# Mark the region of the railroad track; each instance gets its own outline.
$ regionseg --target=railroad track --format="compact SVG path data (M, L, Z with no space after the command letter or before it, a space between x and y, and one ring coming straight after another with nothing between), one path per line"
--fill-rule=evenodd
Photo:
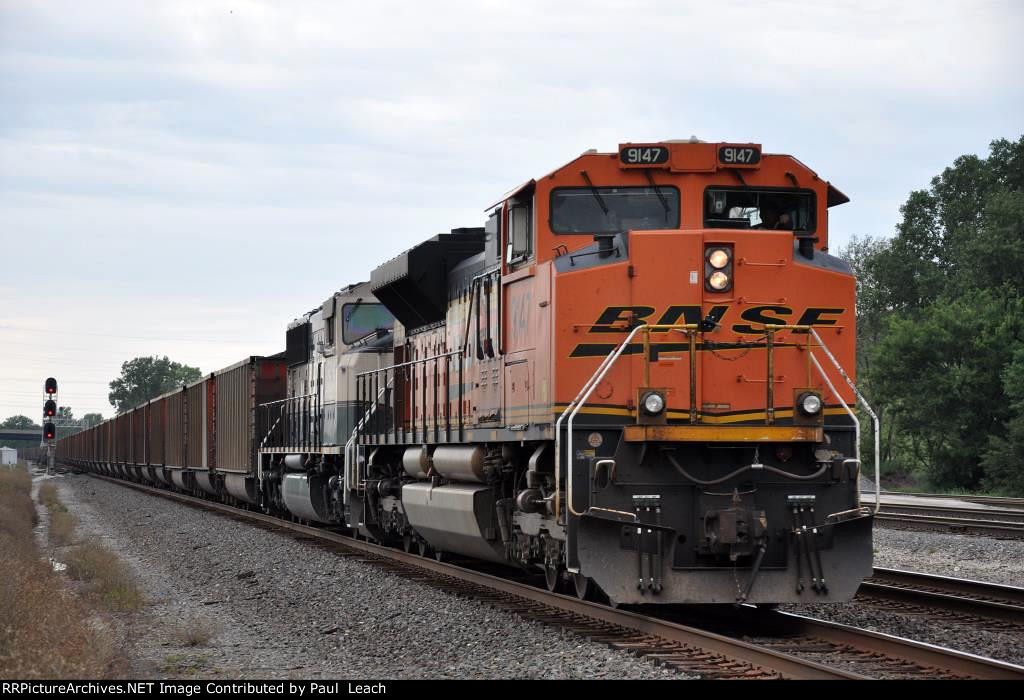
M1024 539L1024 511L1009 509L994 509L978 510L958 508L946 508L931 505L883 504L880 512L875 514L876 522L901 529L911 529L981 535L1007 539Z
M924 498L939 500L954 500L1006 508L1024 509L1024 498L984 496L938 494L900 492L882 491L881 496L890 496ZM870 496L873 497L873 491Z
M857 601L880 604L884 607L914 614L926 614L991 629L1024 632L1024 588L892 569L875 568L873 576L863 582L858 592Z
M1024 667L912 641L785 613L744 608L729 613L734 633L724 634L672 621L673 611L657 616L613 608L554 593L535 586L359 540L349 536L175 492L91 474L90 476L283 532L403 577L501 608L528 619L558 627L568 633L624 650L675 669L710 679L778 679L963 678L1024 679ZM755 642L739 639L754 630L759 636Z

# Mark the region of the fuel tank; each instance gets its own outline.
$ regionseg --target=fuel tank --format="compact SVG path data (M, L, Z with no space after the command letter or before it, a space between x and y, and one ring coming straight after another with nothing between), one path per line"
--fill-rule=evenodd
M495 493L488 486L464 484L435 487L428 483L405 484L402 489L402 502L408 523L437 551L454 553L507 564L495 516Z
M282 487L283 497L287 510L297 517L326 524L332 523L327 503L327 481L317 477L311 477L304 474L286 474L283 480Z

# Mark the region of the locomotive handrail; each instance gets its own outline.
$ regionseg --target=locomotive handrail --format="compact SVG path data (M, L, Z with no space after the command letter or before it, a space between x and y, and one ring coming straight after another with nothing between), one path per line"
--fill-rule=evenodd
M872 420L874 435L875 498L875 513L880 511L880 431L879 420L876 414L852 380L837 360L813 327L808 327L809 332L815 339L826 355L854 393L856 397L868 412ZM857 438L856 453L859 461L860 455L859 432L859 421L855 421ZM849 411L844 401L833 388L833 392ZM821 372L821 368L812 353L811 357ZM828 383L831 389L831 382ZM821 376L825 376L823 371Z
M613 352L607 355L573 400L569 404L556 421L555 426L555 481L554 514L557 523L561 521L561 424L568 414L576 408L581 399L589 398L590 391L604 375L607 368L615 361L639 330L646 325L640 325L635 327ZM571 450L571 420L575 413L571 414L568 428L569 432L567 450ZM570 482L568 489L571 496L571 484L572 470L570 459L569 478ZM576 515L580 515L572 511L569 503L570 512Z
M264 422L266 430L258 449L264 449L271 437L282 423L291 431L293 421L297 421L301 437L296 444L287 444L293 438L283 434L285 428L282 428L281 444L277 447L319 448L321 444L321 417L319 394L315 392L310 394L292 396L281 399L258 404L256 409L266 416ZM278 407L279 411L276 420L272 420L271 413L272 407ZM299 405L299 410L290 409L289 406ZM312 438L308 435L312 431Z
M427 368L429 363L433 363L433 391L431 395L434 401L433 427L435 440L439 438L441 411L438 374L441 361L444 360L444 428L446 439L450 439L452 426L451 405L451 358L458 357L458 427L460 439L463 427L462 412L463 369L462 365L463 351L451 351L360 372L355 375L357 391L362 402L362 395L376 393L378 399L383 391L377 389L379 376L384 375L384 389L394 384L399 370L405 370L406 379L411 382L410 391L402 397L408 398L410 410L410 426L408 430L415 437L418 431L424 436L428 433L428 393ZM388 395L383 392L386 414L382 432L397 435L400 430L396 404L389 404ZM401 431L404 438L407 431L404 422ZM418 378L416 372L421 366L422 372ZM390 430L387 421L389 416L392 420ZM415 395L418 387L421 396Z
M401 368L457 355L462 354L462 351L453 351L451 352L438 354L430 357L417 359L384 367L377 368L357 373L357 377L365 376L369 375Z
M314 393L298 396L293 396L282 399L262 403L258 405L260 408L296 400L300 399L309 398L317 395Z
M640 324L633 328L629 334L612 353L605 358L579 392L558 418L555 425L555 484L554 513L557 523L561 515L561 424L568 414L566 451L570 461L567 488L568 493L567 506L569 513L578 517L582 515L572 507L572 470L571 466L572 446L572 425L576 415L589 398L593 391L638 332L642 330L647 334L647 340L644 345L645 363L649 362L649 331L654 330L685 330L694 331L700 327L696 324ZM599 510L627 516L635 520L636 514L604 508Z
M346 441L345 448L345 458L343 480L343 502L347 505L349 502L349 491L352 483L349 478L350 471L349 466L352 465L356 469L355 460L355 442L357 439L360 431L370 417L377 409L379 405L378 401L383 394L388 390L389 386L385 381L385 386L379 391L374 401L366 411L361 419L353 429L350 438Z
M880 429L879 420L875 412L813 326L808 325L764 324L764 328L770 333L779 330L793 330L807 333L808 337L807 350L809 362L813 363L832 392L841 403L854 422L855 430L855 451L857 462L861 464L860 433L860 421L835 388L813 353L810 339L814 339L853 392L856 398L865 408L872 420L874 436L875 500L874 512L878 512L880 508Z

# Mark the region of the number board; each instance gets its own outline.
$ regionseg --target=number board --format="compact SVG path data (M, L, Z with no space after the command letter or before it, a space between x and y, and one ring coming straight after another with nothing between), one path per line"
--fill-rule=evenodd
M751 144L749 145L739 145L728 144L719 146L718 153L718 159L721 166L733 168L741 167L755 167L759 165L761 158L761 149L760 145Z
M620 164L625 167L650 167L668 164L670 153L669 148L662 144L628 144L620 146L619 151Z

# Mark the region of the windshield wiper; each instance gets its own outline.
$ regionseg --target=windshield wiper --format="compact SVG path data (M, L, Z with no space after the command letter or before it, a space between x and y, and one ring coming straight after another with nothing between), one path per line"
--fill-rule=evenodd
M581 170L580 173L600 207L605 215L609 214L609 210L597 189L592 182L586 170Z
M649 169L644 169L643 171L649 183L661 202L666 215L666 221L670 212L670 207L666 199L654 181Z

